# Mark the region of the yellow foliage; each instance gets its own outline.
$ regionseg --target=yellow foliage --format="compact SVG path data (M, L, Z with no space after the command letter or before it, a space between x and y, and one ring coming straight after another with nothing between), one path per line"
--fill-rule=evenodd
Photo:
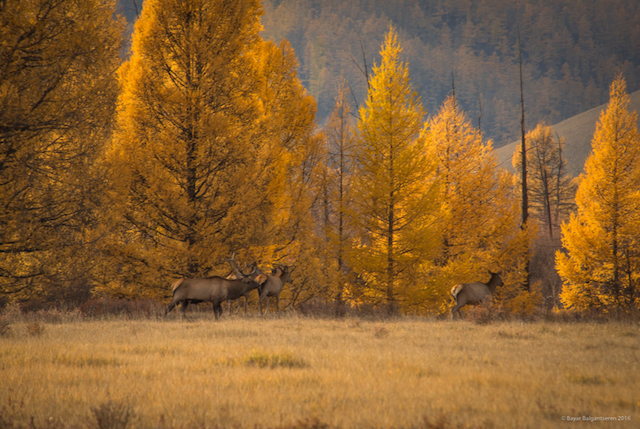
M639 302L640 255L638 251L640 232L640 196L637 185L640 181L640 135L637 128L637 112L628 112L629 98L626 92L626 82L619 76L611 85L609 106L601 115L592 142L593 151L585 165L585 173L581 178L576 197L577 213L566 223L562 225L562 241L564 250L557 253L556 260L558 271L564 283L561 299L566 307L578 310L618 307L627 308L637 306Z
M21 301L32 299L46 301L76 301L93 283L93 270L99 260L91 232L96 226L96 213L101 210L104 167L97 161L110 131L117 86L114 73L120 63L122 22L114 17L115 1L83 0L56 1L44 0L6 0L0 7L0 175L0 295Z
M347 282L348 270L346 261L348 242L353 232L353 226L347 214L352 207L352 187L355 176L354 168L355 130L349 98L348 85L345 79L341 79L338 84L338 95L335 101L335 107L324 128L323 136L326 144L322 175L322 214L325 238L325 263L332 295L337 302L344 301L345 297L352 301L353 292Z
M535 284L531 286L531 291L522 289L522 283L509 283L505 282L505 285L496 289L494 296L494 301L499 308L503 310L505 314L520 317L532 315L537 308L539 308L543 300L539 284Z
M391 305L401 304L406 300L407 288L413 284L415 273L421 259L427 259L432 256L437 245L437 233L434 227L437 210L436 202L438 185L435 179L435 165L427 147L419 137L424 111L417 95L411 88L408 66L399 59L401 50L395 29L391 26L381 50L381 63L373 68L367 102L360 110L359 132L360 136L355 156L358 165L354 185L354 206L351 218L359 230L352 262L354 268L367 284L363 291L373 303L384 302Z
M164 294L173 278L223 274L229 268L221 261L233 251L241 258L260 262L265 270L270 262L297 259L296 242L311 225L309 210L313 197L318 140L313 137L315 101L306 94L295 73L297 65L293 52L286 42L277 45L262 40L259 35L262 10L257 0L240 0L231 7L225 1L203 1L146 0L133 36L132 56L118 71L122 89L118 105L118 128L108 158L113 173L111 195L114 214L105 215L105 222L114 226L106 247L107 253L118 263L119 293Z
M474 128L464 112L458 108L456 98L450 95L434 118L424 125L421 137L437 159L437 174L441 184L439 199L441 205L437 222L442 234L442 245L435 259L435 265L426 271L428 280L419 295L422 305L442 313L449 310L450 288L457 283L477 281L485 276L488 269L497 271L514 265L503 260L506 254L515 255L511 247L523 242L518 225L518 207L515 203L510 177L498 169L496 158L493 154L491 141L485 142L480 131ZM520 258L524 256L524 252L517 252Z

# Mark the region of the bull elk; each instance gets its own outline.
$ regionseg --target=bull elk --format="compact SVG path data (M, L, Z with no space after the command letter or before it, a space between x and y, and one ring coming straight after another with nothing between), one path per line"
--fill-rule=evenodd
M226 300L235 300L255 289L259 288L261 284L267 281L267 276L260 272L256 265L253 270L249 275L244 275L238 270L239 279L227 279L217 276L206 278L190 278L177 280L173 285L173 298L165 312L166 316L176 305L182 304L181 309L183 317L187 307L190 303L211 302L213 307L215 319L218 319L222 313L222 308L221 304ZM233 270L237 269L237 265Z
M451 295L456 304L451 311L452 319L456 313L461 317L460 309L466 305L475 305L479 304L485 299L489 298L495 291L496 287L504 285L499 273L489 272L491 276L487 283L480 282L459 284L455 285L451 290Z
M279 312L279 296L283 287L287 282L291 282L290 274L294 270L290 270L288 266L278 266L272 270L272 274L268 276L267 280L263 285L260 293L259 304L260 313L263 314L262 309L262 304L263 300L266 300L266 312L269 312L269 297L275 297L276 301L276 312Z
M244 278L248 274L244 274L247 267L246 262L242 269L239 269L235 263L232 257L231 259L225 260L230 263L233 272L226 277L227 279L231 280L235 280ZM256 277L257 282L262 285L267 279L267 275L263 274L262 271L258 268L257 263L254 262L251 266L251 271L249 275L253 273ZM229 312L231 312L231 308L232 302L240 298L244 298L244 308L245 316L247 313L247 302L250 295L253 289L252 289L235 299L229 298ZM258 289L258 296L260 292L260 289Z

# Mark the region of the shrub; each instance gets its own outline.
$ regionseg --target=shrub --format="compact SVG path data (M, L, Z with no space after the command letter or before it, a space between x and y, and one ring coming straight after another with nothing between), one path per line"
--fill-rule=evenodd
M18 322L22 320L22 311L20 305L16 303L13 303L6 306L3 311L2 314L10 323L14 323Z
M44 333L45 329L44 325L39 324L41 323L35 322L31 322L26 325L27 331L27 333L31 336L40 336Z
M374 335L377 338L384 338L388 336L389 335L389 331L383 326L379 326L381 327L376 327Z
M96 424L99 429L126 429L129 425L134 414L132 408L121 402L108 401L92 409L92 413Z
M308 366L303 360L295 357L287 353L281 353L271 354L266 352L252 351L243 361L246 366L257 366L261 368L267 368L265 367L274 368L278 367L289 368L300 368Z
M475 429L481 426L468 425L464 424L456 424L452 422L447 416L444 414L435 419L431 419L425 416L422 421L417 425L411 427L411 429Z
M4 316L0 316L0 336L4 336L9 334L10 330L10 326L11 322L7 316L3 315Z
M303 420L299 420L291 424L287 424L279 426L274 429L329 429L331 426L321 421L316 417L312 418L307 418Z
M470 307L469 306L465 307L465 319L469 320L480 325L492 324L493 322L505 320L505 312L491 300L485 300L482 304Z
M306 317L321 317L326 318L341 317L345 317L348 313L350 309L348 305L343 303L338 303L334 301L327 301L319 299L313 299L301 303L296 306L296 310L302 315Z

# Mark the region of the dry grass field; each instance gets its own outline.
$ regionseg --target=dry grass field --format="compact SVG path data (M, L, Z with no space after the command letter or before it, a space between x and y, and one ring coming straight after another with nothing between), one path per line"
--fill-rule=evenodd
M499 323L481 326L467 321L440 321L404 318L381 321L350 318L333 320L284 316L271 318L227 316L216 323L210 314L200 313L183 322L176 317L153 320L64 320L52 323L15 320L0 338L0 427L75 428L477 428L616 427L638 427L640 420L640 331L636 324L608 323ZM565 420L584 417L613 417L617 422L576 423Z

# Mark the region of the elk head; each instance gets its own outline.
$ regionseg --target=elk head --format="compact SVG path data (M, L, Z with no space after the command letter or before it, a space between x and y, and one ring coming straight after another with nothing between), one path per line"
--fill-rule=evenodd
M236 279L240 279L246 282L251 281L255 281L257 277L264 273L258 268L256 261L249 266L251 267L250 271L247 275L243 272L247 269L247 264L245 263L242 269L239 268L235 260L235 253L231 254L230 258L223 260L229 263L235 275Z

